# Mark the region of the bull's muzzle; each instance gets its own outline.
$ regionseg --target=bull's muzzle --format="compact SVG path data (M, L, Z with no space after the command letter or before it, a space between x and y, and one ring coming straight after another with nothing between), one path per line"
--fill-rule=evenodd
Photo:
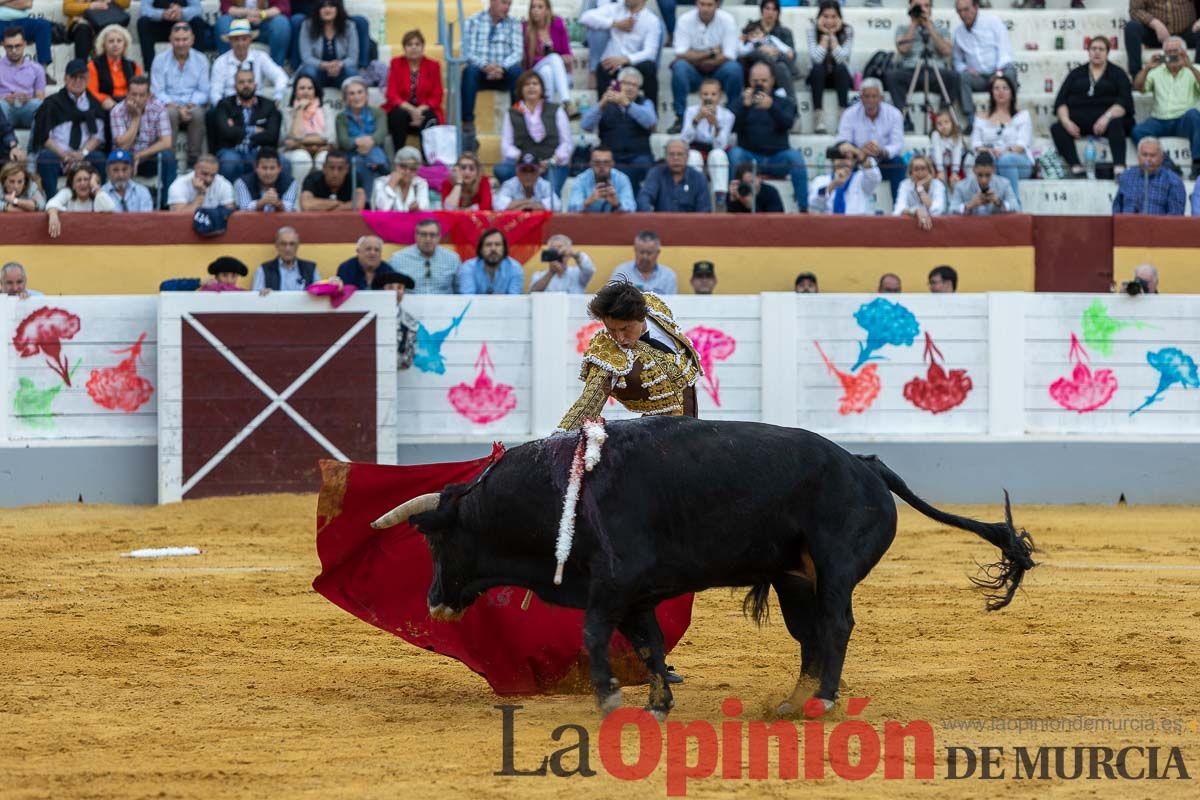
M411 499L403 503L371 523L371 528L382 529L394 526L406 521L412 516L437 509L439 504L439 493L429 493Z
M444 604L440 604L436 606L429 606L429 613L431 618L437 621L454 622L461 620L466 610L456 610Z

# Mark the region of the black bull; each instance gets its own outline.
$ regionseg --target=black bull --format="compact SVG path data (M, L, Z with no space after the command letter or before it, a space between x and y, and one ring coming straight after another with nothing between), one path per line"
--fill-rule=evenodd
M894 472L873 456L858 457L813 432L754 423L709 421L674 416L611 423L598 467L584 476L574 540L561 585L554 585L556 540L572 456L580 434L559 434L514 448L471 485L448 485L440 495L416 499L375 524L381 528L407 517L427 538L435 570L427 601L435 619L456 619L484 591L499 584L528 588L548 603L585 610L583 639L590 656L590 674L602 711L619 706L620 696L607 656L614 628L627 636L651 673L650 710L663 717L673 704L666 678L663 639L653 610L667 598L716 587L751 586L743 607L760 624L767 615L769 587L774 586L789 633L801 644L800 681L780 711L798 711L816 682L814 714L833 707L853 624L852 593L890 546L896 533L897 513L892 491L929 518L979 535L1001 550L1001 558L973 582L987 590L989 611L1007 606L1032 562L1033 543L1024 531L1015 531L1005 495L1005 523L985 523L938 510L917 497Z

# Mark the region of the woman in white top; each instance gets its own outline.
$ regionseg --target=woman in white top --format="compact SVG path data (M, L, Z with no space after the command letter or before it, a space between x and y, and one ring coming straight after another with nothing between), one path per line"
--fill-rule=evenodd
M48 231L51 238L58 238L61 232L59 212L63 211L76 212L112 212L116 209L113 200L105 193L101 191L101 183L98 173L91 163L84 161L76 164L66 172L66 187L59 191L45 206L49 216Z
M987 117L976 117L971 139L971 146L974 153L986 151L991 153L996 163L996 172L1010 182L1017 195L1019 179L1032 176L1033 162L1030 150L1032 146L1033 134L1032 120L1028 111L1017 111L1016 88L1007 76L997 75L992 78L989 88L990 97Z
M36 176L28 170L23 162L11 161L0 168L0 212L39 212L45 208L46 201Z
M405 146L396 152L393 161L393 169L386 181L376 180L372 191L371 206L375 211L422 211L430 209L429 187L427 182L416 174L421 162L420 153L415 147Z
M293 177L301 186L305 178L314 167L318 170L322 168L327 151L332 147L336 137L335 121L336 113L323 107L322 95L311 75L300 74L294 81L291 101L282 113L283 145L281 149L290 164Z
M916 219L918 227L923 230L931 230L933 225L932 217L945 214L947 207L947 195L945 185L935 177L934 163L927 156L914 156L909 162L906 179L899 186L893 212L895 216L912 216Z

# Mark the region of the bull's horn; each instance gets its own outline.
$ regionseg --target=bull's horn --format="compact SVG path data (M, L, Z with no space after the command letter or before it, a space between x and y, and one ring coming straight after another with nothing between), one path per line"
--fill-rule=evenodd
M371 527L377 529L387 528L400 524L416 514L434 510L439 506L439 493L430 493L418 496L403 503L395 508L372 523Z

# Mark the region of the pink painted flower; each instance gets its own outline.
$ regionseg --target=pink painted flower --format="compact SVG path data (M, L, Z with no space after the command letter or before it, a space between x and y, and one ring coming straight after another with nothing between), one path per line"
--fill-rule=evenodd
M604 328L603 322L595 321L584 326L577 331L576 336L576 347L577 353L582 354L585 352L595 334Z
M727 360L736 351L736 340L719 329L697 326L685 332L694 345L700 358L700 364L704 372L703 387L712 399L715 405L720 406L719 382L714 369L714 362Z
M1062 408L1080 413L1091 412L1105 405L1110 401L1118 387L1118 380L1111 370L1103 369L1093 372L1085 362L1088 358L1087 352L1080 344L1076 335L1072 333L1069 357L1075 364L1070 378L1060 377L1049 386L1049 394Z
M487 424L503 418L517 406L513 386L500 383L494 383L488 372L495 369L488 352L486 343L483 343L475 365L480 370L473 384L461 383L448 390L448 398L451 404L459 414L476 424Z

